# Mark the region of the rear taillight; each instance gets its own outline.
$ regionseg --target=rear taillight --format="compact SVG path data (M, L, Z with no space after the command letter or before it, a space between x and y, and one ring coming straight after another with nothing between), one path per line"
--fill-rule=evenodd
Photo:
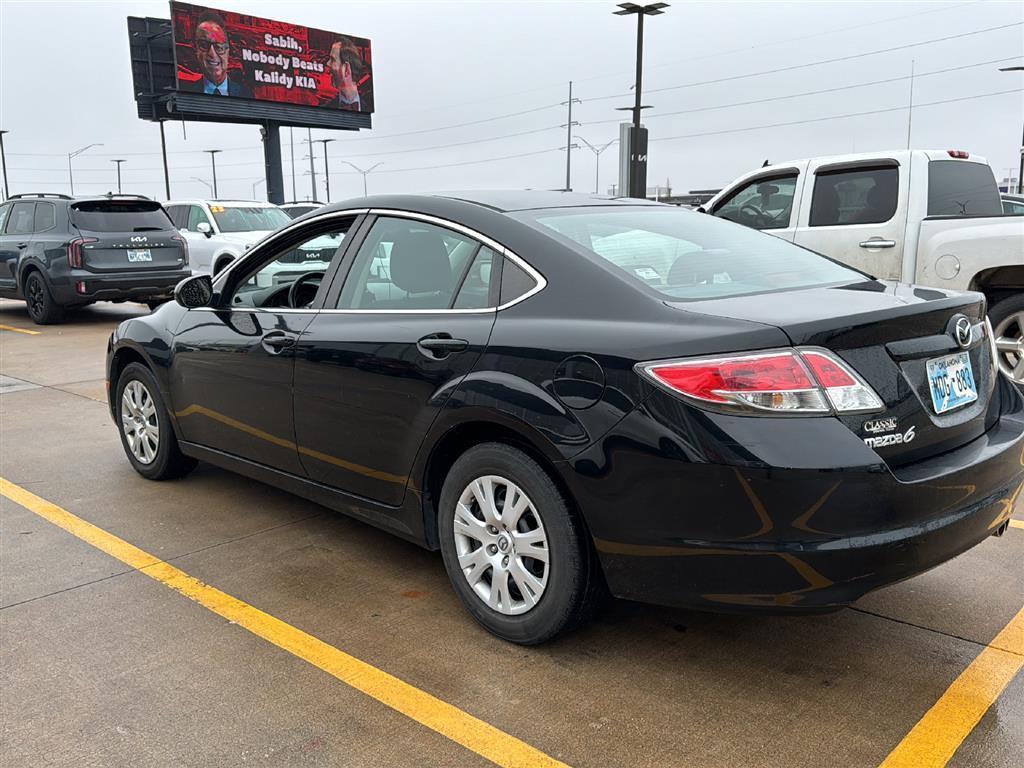
M67 249L68 265L73 268L83 268L82 248L84 244L88 243L97 242L96 238L80 237L69 242Z
M808 414L846 413L875 411L883 408L883 402L860 377L829 351L814 349L798 349L737 355L644 363L637 366L639 372L657 384L677 394L732 411Z
M188 266L189 260L189 253L187 241L182 235L172 235L171 239L179 243L182 250L183 264Z

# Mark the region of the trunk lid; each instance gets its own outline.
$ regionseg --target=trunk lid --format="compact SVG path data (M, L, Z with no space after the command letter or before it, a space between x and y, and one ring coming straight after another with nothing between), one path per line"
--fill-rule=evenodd
M114 199L79 201L70 206L71 221L84 239L80 246L82 268L97 273L177 269L185 265L185 246L183 238L178 234L160 204L154 201L130 199Z
M674 302L672 306L690 312L728 317L773 325L785 332L794 346L821 347L836 353L870 385L884 402L885 410L879 413L840 415L840 419L893 467L947 452L978 437L995 423L999 404L993 401L995 375L989 337L985 328L985 302L981 294L949 292L884 281L868 281L847 286L818 288L695 302ZM927 362L963 353L969 358L978 400L939 414L934 406ZM955 339L955 322L966 316L973 333L965 349Z

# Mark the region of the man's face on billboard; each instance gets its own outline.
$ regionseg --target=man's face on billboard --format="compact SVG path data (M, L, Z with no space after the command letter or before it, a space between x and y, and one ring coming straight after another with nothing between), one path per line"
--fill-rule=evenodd
M203 22L197 29L195 41L196 53L199 65L206 79L217 85L223 82L227 75L228 67L228 52L229 48L225 31L222 27L214 22Z

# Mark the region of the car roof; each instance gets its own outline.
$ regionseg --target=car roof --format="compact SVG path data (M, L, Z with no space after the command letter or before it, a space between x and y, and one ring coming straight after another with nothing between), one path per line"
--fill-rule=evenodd
M448 206L455 204L478 210L483 209L493 212L504 213L519 211L580 207L604 207L651 206L668 207L663 204L643 199L617 198L593 194L545 190L476 190L472 191L440 192L409 194L385 194L347 200L326 205L318 213L360 208L394 208L400 210L424 211L442 206L454 211Z
M193 199L184 199L170 200L163 203L165 205L201 204L214 205L227 205L243 207L278 207L271 203L263 201L247 200L211 199L203 199L195 198Z

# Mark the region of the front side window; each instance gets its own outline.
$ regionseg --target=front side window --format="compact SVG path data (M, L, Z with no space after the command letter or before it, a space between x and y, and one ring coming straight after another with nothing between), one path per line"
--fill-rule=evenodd
M519 216L572 248L626 276L631 280L649 287L668 300L699 300L825 285L862 282L867 276L815 253L770 235L725 223L715 217L676 209L610 207L585 211L571 209L525 212Z
M485 308L492 305L489 301L481 306L482 296L489 296L493 254L478 256L481 246L477 241L448 229L413 219L381 217L373 225L360 247L338 299L337 309L401 310L467 308ZM457 297L461 305L455 307Z
M203 223L211 224L209 219L202 207L195 205L190 205L187 226L188 231L198 232L198 224Z
M332 260L339 256L352 220L347 220L341 223L335 222L327 229L317 228L316 234L311 233L296 242L291 243L276 251L272 257L261 261L242 276L235 288L228 304L233 307L278 307L305 308L313 301Z
M5 230L8 234L32 234L34 223L34 215L35 203L31 202L18 202L13 205L11 212L10 217Z
M836 172L820 173L816 176L810 211L809 226L825 226L882 223L889 221L895 214L898 202L898 167L854 169Z
M794 174L782 177L770 178L763 177L747 184L717 206L712 214L758 230L785 228L789 226L798 176Z
M11 204L0 205L0 233L4 232L6 221L11 209Z
M273 231L289 223L292 219L284 211L277 207L237 206L228 206L217 204L210 204L210 210L221 232Z

